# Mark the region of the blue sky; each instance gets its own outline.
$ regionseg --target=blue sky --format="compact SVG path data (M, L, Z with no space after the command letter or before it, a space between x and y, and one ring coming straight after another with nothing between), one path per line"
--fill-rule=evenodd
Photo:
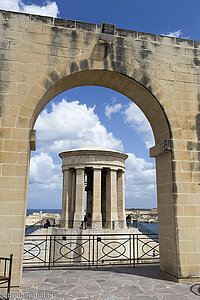
M124 28L139 31L158 34L172 32L179 30L183 32L185 36L191 39L200 39L199 26L199 20L200 0L194 0L190 1L182 0L126 0L103 0L99 1L85 0L68 1L58 0L57 2L60 12L59 17L97 23L106 22L114 23L119 28Z
M156 207L156 195L155 172L154 159L149 159L148 147L154 144L154 140L150 126L144 115L136 105L126 97L114 91L100 87L82 87L67 91L53 99L45 108L38 118L35 127L37 134L37 151L32 153L30 172L28 203L28 208L37 208L40 204L40 208L58 208L61 204L61 190L62 184L61 161L57 153L71 149L82 147L101 147L126 152L129 156L126 163L126 207Z
M38 119L35 126L37 133L37 151L32 153L28 200L28 208L61 208L61 189L62 183L61 162L58 156L59 152L83 146L102 146L122 151L128 153L129 157L126 164L126 207L156 207L156 201L155 164L154 160L149 158L148 148L153 144L153 137L147 121L139 109L126 97L108 89L97 87L83 87L70 90L58 96L49 103ZM45 15L100 24L104 22L114 23L119 28L150 33L170 35L176 37L187 38L200 41L200 20L199 16L200 6L200 0L185 1L181 0L151 0L136 1L132 0L103 0L99 1L91 0L78 0L74 1L64 0L50 1L28 0L0 0L0 9L5 9Z
M44 14L66 19L71 19L100 24L103 22L110 22L116 24L117 28L122 28L150 33L158 34L181 31L183 36L190 38L188 39L200 40L199 26L200 21L199 17L200 5L200 0L193 0L189 1L183 0L125 0L103 0L99 1L95 0L78 0L74 1L70 0L43 1L39 0L0 0L0 8L2 9L19 10L29 12L34 12L38 14Z

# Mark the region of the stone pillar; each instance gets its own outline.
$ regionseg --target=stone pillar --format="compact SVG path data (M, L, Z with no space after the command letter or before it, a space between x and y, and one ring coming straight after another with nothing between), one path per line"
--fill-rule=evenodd
M91 170L87 172L87 213L86 211L87 219L87 224L90 228L91 226L92 209L93 193L93 175L92 170Z
M106 182L106 227L115 229L115 222L113 221L118 221L117 204L117 170L115 169L109 169L107 173Z
M66 228L70 227L69 224L71 216L71 212L72 200L72 171L69 169L64 169L63 172L63 185L62 204L62 222L61 226Z
M72 199L71 206L69 208L69 227L72 228L73 226L74 215L75 207L75 203L76 187L76 173L74 167L72 170Z
M126 227L126 223L125 208L125 200L124 183L124 170L118 170L117 175L117 203L118 219L119 225L118 223L119 228L123 228Z
M101 205L102 221L102 226L105 227L106 223L106 181L107 171L106 169L102 169L101 188Z
M93 171L93 190L92 215L92 228L97 228L102 227L102 223L101 204L101 174L102 170L100 169L94 168Z
M85 177L84 168L76 168L76 182L75 201L75 205L74 216L74 220L73 227L78 227L79 229L81 225L84 218L85 191Z

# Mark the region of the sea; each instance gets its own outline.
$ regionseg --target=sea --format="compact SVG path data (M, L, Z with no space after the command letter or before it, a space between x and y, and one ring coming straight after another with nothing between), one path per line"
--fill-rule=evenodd
M63 211L60 209L27 209L26 216L27 216L33 213L40 213L41 210L42 212L43 213L60 213Z
M154 223L142 222L137 222L147 228L149 230L153 232L154 233L158 234L158 223ZM142 229L141 230L142 232Z
M44 213L61 213L62 210L60 209L27 209L27 213L26 214L27 216L35 212L36 213L40 213L41 210L43 214ZM142 222L138 222L138 225L140 225L140 224L145 227L149 230L153 232L154 233L158 234L158 223L152 223ZM140 231L142 231L142 229L141 230L139 226L138 226ZM142 228L144 227L140 227Z

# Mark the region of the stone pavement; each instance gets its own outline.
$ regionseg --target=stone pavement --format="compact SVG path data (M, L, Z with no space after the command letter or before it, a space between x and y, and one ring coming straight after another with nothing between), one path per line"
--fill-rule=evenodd
M62 269L42 270L27 270L23 272L23 283L20 291L15 292L11 295L11 299L53 299L66 300L70 299L79 300L89 299L94 300L111 300L130 299L139 300L154 299L169 300L174 299L178 300L191 299L200 299L200 294L198 291L200 285L195 285L195 283L175 283L167 280L159 274L159 265L142 265L135 268L128 266L115 266L96 269ZM193 286L194 293L189 289Z

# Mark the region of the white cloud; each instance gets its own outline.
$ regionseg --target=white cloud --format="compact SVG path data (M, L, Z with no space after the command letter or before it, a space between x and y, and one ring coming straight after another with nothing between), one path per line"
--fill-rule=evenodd
M48 1L47 0L46 5L40 6L34 4L28 5L22 4L21 3L22 11L27 13L41 15L46 16L57 17L59 10L58 12L58 7L56 3L57 2L52 2Z
M132 153L128 153L129 157L126 161L126 204L127 207L156 207L156 187L155 183L156 173L153 163L146 162L143 158L138 158Z
M62 166L54 164L52 157L47 153L41 153L38 155L34 155L36 156L31 157L30 166L30 172L29 183L35 186L35 188L45 190L57 190L61 189L62 176L61 167Z
M19 11L20 11L19 0L0 0L0 9L10 10Z
M135 130L138 134L142 134L146 147L149 148L153 146L155 144L154 139L153 133L150 125L148 121L142 111L132 102L128 105L128 106L123 113L125 117L125 122L129 124L133 130Z
M31 157L29 186L29 201L32 207L44 207L48 208L60 206L62 197L62 177L61 164L55 164L51 156L47 153L41 153L38 155ZM126 183L125 187L126 197L126 207L155 207L156 205L155 169L152 163L147 162L142 158L138 158L132 153L128 153L129 156L126 162Z
M122 107L122 104L118 103L111 105L106 105L105 108L105 114L109 119L111 118L111 114L116 113L120 111Z
M33 14L41 15L46 16L57 17L58 13L59 13L58 8L58 7L55 1L45 1L41 6L34 4L30 4L26 5L22 0L0 0L0 9L23 12Z
M51 111L44 110L38 118L35 127L37 131L37 137L39 146L37 154L31 158L29 192L29 201L32 207L44 207L48 208L61 206L62 192L62 179L61 162L55 163L57 155L59 152L74 148L96 146L104 147L123 151L123 147L122 142L114 137L112 133L108 133L105 127L101 124L99 119L95 112L95 107L89 107L85 104L81 104L77 101L68 102L64 99L56 104L52 102ZM155 175L155 169L152 163L150 163L141 158L136 157L133 153L128 153L129 157L126 162L126 207L151 207L156 206ZM128 107L125 115L126 119L132 126L136 123L136 126L139 131L149 132L149 125L144 122L144 116L137 113L132 118L132 113L135 113L135 109ZM140 128L147 126L145 130Z
M61 204L62 200L62 177L61 164L55 164L51 156L47 153L41 153L32 157L31 156L30 167L30 172L28 194L28 208L59 208L63 206Z
M45 109L38 118L35 127L37 131L37 136L39 143L39 151L57 154L60 152L81 147L103 147L123 151L123 146L122 142L114 137L112 133L107 132L106 128L101 123L97 115L94 113L95 107L90 107L88 108L86 104L81 105L78 101L67 102L64 98L62 101L56 104L52 102L52 111L48 113Z
M183 32L180 30L176 30L178 31L171 32L164 34L160 34L163 35L171 37L182 38L187 39L190 37L185 37Z

